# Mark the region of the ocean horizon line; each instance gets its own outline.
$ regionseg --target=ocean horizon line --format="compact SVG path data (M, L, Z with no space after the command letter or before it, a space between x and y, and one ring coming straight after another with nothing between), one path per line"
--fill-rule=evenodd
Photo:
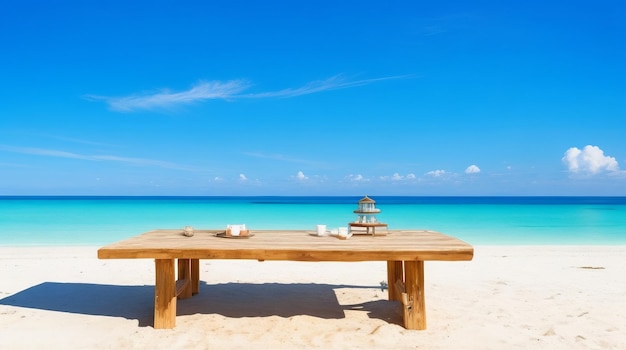
M366 195L321 195L317 196L311 195L0 195L0 201L13 200L124 200L132 201L137 200L173 201L180 200L192 201L245 202L263 204L349 204L356 203ZM406 195L374 195L369 197L381 204L520 204L601 204L626 205L626 196L582 196L578 195L566 196L554 196L548 195L536 196L508 195L462 196L440 195L436 196L430 195L426 196Z
M367 194L363 195L108 195L70 194L66 195L62 194L52 195L27 194L21 195L4 195L0 194L0 198L83 198L87 197L92 198L180 198L217 198L240 197L254 198L255 197L284 197L319 198L326 197L330 198L341 197L357 197L361 198L366 196L371 197L396 197L419 198L626 198L624 195L371 195Z

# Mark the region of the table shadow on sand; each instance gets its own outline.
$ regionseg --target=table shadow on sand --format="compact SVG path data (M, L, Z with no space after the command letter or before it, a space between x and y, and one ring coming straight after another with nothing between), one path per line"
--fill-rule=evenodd
M371 318L380 319L393 324L401 324L400 305L396 302L390 302L384 298L347 305L338 303L337 292L353 289L366 289L379 293L387 293L375 287L305 283L288 284L280 283L265 283L261 284L241 283L207 284L201 280L200 293L194 297L177 301L177 316L200 314L219 314L230 318L279 316L286 318L299 315L307 315L327 319L342 319L346 317L346 311L353 310L364 312ZM140 327L153 326L154 285L114 285L83 283L44 282L4 298L0 300L1 305L89 315L119 317L138 321Z

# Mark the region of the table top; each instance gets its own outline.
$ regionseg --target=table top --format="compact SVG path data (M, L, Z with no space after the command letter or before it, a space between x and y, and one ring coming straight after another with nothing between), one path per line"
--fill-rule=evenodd
M345 241L332 236L316 236L314 231L298 230L251 230L252 237L246 238L225 238L216 236L221 230L196 230L193 237L185 237L182 230L161 229L152 231L118 242L103 247L98 250L98 259L122 259L143 258L166 259L182 258L195 259L243 259L266 260L319 261L388 261L435 260L456 261L471 260L473 256L473 246L456 238L433 231L419 230L389 230L387 235L376 236L368 235L354 235Z

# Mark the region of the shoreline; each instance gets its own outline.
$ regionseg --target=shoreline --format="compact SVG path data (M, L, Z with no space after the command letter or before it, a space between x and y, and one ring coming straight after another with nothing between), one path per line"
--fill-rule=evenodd
M476 245L474 260L467 262L426 262L425 288L428 328L424 331L409 331L400 326L400 309L397 303L387 301L387 291L380 287L386 276L386 264L379 262L312 262L228 260L201 260L201 288L198 296L180 301L176 329L156 330L152 329L154 262L149 259L100 260L95 256L99 246L0 246L0 348L29 348L37 346L87 348L183 347L200 349L221 348L245 348L262 345L267 348L379 348L412 349L419 347L434 349L465 348L495 349L504 348L549 348L553 349L626 348L624 315L616 310L626 310L626 266L623 262L626 246L594 245Z

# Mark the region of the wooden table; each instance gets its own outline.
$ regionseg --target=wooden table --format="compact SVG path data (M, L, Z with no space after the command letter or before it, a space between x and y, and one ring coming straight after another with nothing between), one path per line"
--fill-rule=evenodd
M310 261L387 261L389 300L400 301L403 308L404 326L408 329L426 330L426 321L424 287L424 261L430 260L451 261L467 261L473 259L473 247L458 239L433 231L389 230L387 236L356 235L347 240L341 240L334 237L315 237L312 231L280 230L253 230L250 238L233 239L216 237L219 230L196 230L194 237L185 237L180 230L155 230L98 249L98 259L123 259L146 258L155 259L155 283L154 328L175 328L177 298L187 298L199 292L199 259L238 259Z

